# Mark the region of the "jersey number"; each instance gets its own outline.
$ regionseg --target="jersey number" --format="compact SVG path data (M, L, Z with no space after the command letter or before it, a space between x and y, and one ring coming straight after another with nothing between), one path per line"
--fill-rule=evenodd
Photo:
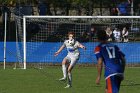
M115 48L113 47L106 47L107 52L109 56L109 58L115 58Z

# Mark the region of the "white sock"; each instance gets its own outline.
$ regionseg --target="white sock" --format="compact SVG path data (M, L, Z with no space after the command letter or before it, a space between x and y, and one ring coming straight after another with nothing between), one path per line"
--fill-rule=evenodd
M70 73L68 73L68 81L69 85L72 85L72 74Z
M62 65L63 77L64 78L66 78L67 73L67 69L66 65Z

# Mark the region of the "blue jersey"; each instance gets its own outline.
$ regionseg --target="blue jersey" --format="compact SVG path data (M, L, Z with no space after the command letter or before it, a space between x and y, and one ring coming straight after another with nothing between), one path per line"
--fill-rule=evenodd
M123 75L123 68L121 58L125 56L116 45L108 43L104 44L100 43L102 44L100 44L96 47L94 51L98 61L98 58L102 58L104 63L105 69L105 77L107 80L107 78L112 76L115 75Z

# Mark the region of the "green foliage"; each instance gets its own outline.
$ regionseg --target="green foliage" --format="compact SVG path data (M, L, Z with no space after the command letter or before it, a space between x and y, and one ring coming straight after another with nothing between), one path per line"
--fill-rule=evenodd
M66 7L63 5L70 4L74 4L79 5L86 6L90 3L93 3L95 7L98 7L102 5L103 6L111 6L120 2L120 0L119 1L117 0L42 0L45 2L51 3L55 5L57 8L57 6L60 7ZM1 5L2 3L6 3L8 4L11 2L9 1L17 2L21 2L19 3L23 2L27 3L29 0L4 0L0 0ZM30 0L31 3L36 3L37 0ZM136 3L140 2L139 0L137 0L133 3L137 2Z

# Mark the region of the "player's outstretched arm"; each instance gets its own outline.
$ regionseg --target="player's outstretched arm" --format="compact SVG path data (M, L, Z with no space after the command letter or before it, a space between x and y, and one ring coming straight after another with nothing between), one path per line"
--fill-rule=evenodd
M57 56L65 47L66 46L62 45L57 52L55 52L54 56Z
M79 42L79 47L85 50L86 50L86 47L80 43Z
M101 74L102 72L103 62L102 58L98 58L97 69L98 73L97 71L98 75L97 73L96 84L99 85L100 84Z

